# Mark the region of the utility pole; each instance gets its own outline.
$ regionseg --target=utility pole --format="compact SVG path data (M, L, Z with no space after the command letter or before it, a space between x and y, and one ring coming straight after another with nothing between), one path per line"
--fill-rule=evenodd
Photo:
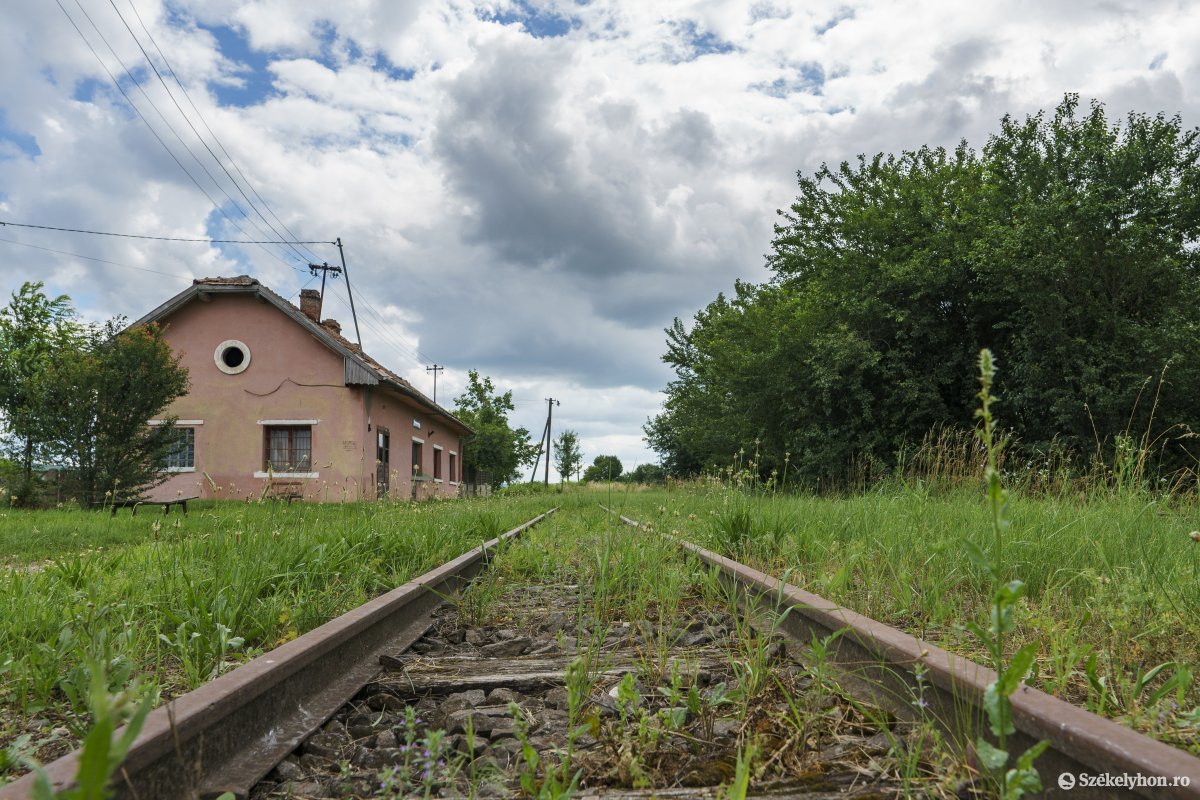
M547 438L548 430L548 422L546 427L545 425L539 441L539 449L529 481L531 484L535 481L537 472L540 465L543 452L546 452L548 465L549 458Z
M428 372L432 371L433 375L433 400L436 405L437 399L437 382L438 372L445 370L444 366L439 365L435 364L426 367L426 371Z
M309 263L310 274L315 277L319 271L322 276L321 292L322 308L324 301L327 276L332 273L335 278L342 273L342 269L336 266L332 266L325 262L321 264L315 264Z
M549 483L548 475L551 457L551 436L552 414L554 405L560 405L559 401L552 398L547 398L548 406L548 414L545 433L546 451L546 460L544 478L544 483L547 487Z
M345 275L347 281L348 293L357 340L360 348L362 347L361 340L353 298L353 295L345 259L343 247L340 237L336 238L336 246L338 247L342 265L342 271Z

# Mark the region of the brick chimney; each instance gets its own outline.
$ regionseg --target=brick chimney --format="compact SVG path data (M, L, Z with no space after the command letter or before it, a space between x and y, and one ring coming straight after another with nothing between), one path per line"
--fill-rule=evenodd
M325 320L321 323L324 327L336 334L340 335L342 331L342 327L336 319L330 318Z
M313 289L303 289L300 293L300 309L305 315L315 322L320 323L320 315L322 304L322 297L320 291Z

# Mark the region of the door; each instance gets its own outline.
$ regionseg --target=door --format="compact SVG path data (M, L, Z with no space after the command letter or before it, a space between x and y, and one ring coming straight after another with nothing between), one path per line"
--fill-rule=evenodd
M383 499L389 496L390 484L390 434L386 428L377 428L377 450L376 467L377 499Z

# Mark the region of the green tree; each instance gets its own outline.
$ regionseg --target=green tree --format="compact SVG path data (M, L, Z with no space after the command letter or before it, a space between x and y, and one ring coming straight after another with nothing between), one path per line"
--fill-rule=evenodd
M1110 124L1099 104L1082 115L1075 96L1068 96L1050 118L1041 113L1017 122L1007 116L979 154L963 143L952 151L927 147L895 156L882 154L799 176L799 196L776 226L767 284L737 284L731 297L720 296L686 326L678 319L667 331L666 361L676 369L662 413L646 423L646 437L672 475L728 465L742 453L757 452L764 475L790 461L792 472L815 482L890 469L898 452L937 425L958 425L971 418L973 355L986 346L1005 359L1006 419L1024 448L1066 445L1082 457L1124 435L1164 443L1164 464L1195 464L1181 435L1200 424L1195 400L1200 387L1200 313L1200 131L1183 131L1178 118L1132 114L1122 124Z
M554 441L555 454L554 459L555 467L560 475L562 481L568 481L582 463L583 458L579 443L578 434L572 430L564 430Z
M26 282L11 298L9 305L0 311L0 413L4 427L16 443L12 452L21 469L18 481L10 490L19 504L27 504L35 500L34 463L46 456L39 434L39 424L43 411L43 378L53 359L61 352L73 353L78 349L80 329L68 297L64 295L51 299L42 292L43 284Z
M628 479L634 483L643 484L658 484L664 482L666 476L666 472L662 466L650 463L643 463L634 468L628 475Z
M592 464L585 469L583 476L583 481L612 481L619 480L623 471L622 463L616 455L599 455L594 460Z
M188 373L156 324L127 328L119 317L102 326L89 326L82 338L82 348L77 352L60 351L42 376L44 401L38 427L57 463L68 466L76 490L85 501L98 500L108 492L114 497L137 497L167 477L162 465L176 444L173 417L156 426L146 424L189 389Z
M507 415L514 410L511 390L499 395L490 377L480 378L477 370L470 370L467 390L455 400L455 414L476 431L475 438L469 441L464 456L464 468L481 470L490 473L493 489L516 480L520 467L531 465L538 452L538 445L531 444L529 431L523 427L511 428Z

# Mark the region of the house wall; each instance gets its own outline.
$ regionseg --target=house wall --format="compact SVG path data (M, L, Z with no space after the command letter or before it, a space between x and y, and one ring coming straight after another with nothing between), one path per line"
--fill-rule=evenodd
M427 462L432 444L442 445L444 460L453 449L461 466L461 442L449 426L431 422L411 401L381 387L345 387L343 359L277 308L249 293L213 294L208 302L192 301L164 319L165 337L190 373L190 393L176 401L164 415L173 415L195 430L195 469L176 473L148 494L153 500L184 496L232 499L263 497L271 482L285 482L311 500L346 501L375 498L377 428L386 427L391 435L391 498L412 498L411 436L427 439L424 454ZM267 475L265 421L312 421L312 468L301 476ZM239 374L227 374L216 365L217 348L228 340L242 341L250 352L249 365ZM457 484L444 478L440 483L418 481L418 497L457 495ZM422 430L413 429L413 418L421 420Z
M190 373L191 391L172 405L168 412L183 420L201 421L195 428L195 471L175 474L152 492L153 497L189 496L236 498L260 497L266 487L264 420L312 420L312 476L296 479L305 497L333 500L358 499L362 496L364 411L362 401L344 386L344 361L277 308L248 294L216 294L208 302L192 301L164 320L165 337ZM240 340L251 352L248 367L238 374L227 374L218 368L213 355L225 340Z
M449 474L450 453L455 453L457 463L461 465L462 445L458 433L442 418L426 413L408 399L392 393L376 390L371 406L370 420L373 427L371 435L377 443L379 428L386 428L390 436L390 470L391 476L389 496L398 499L423 499L433 496L458 496L458 475ZM421 461L418 480L413 480L413 443L419 444L421 449ZM442 461L441 476L435 478L433 458L440 451Z

